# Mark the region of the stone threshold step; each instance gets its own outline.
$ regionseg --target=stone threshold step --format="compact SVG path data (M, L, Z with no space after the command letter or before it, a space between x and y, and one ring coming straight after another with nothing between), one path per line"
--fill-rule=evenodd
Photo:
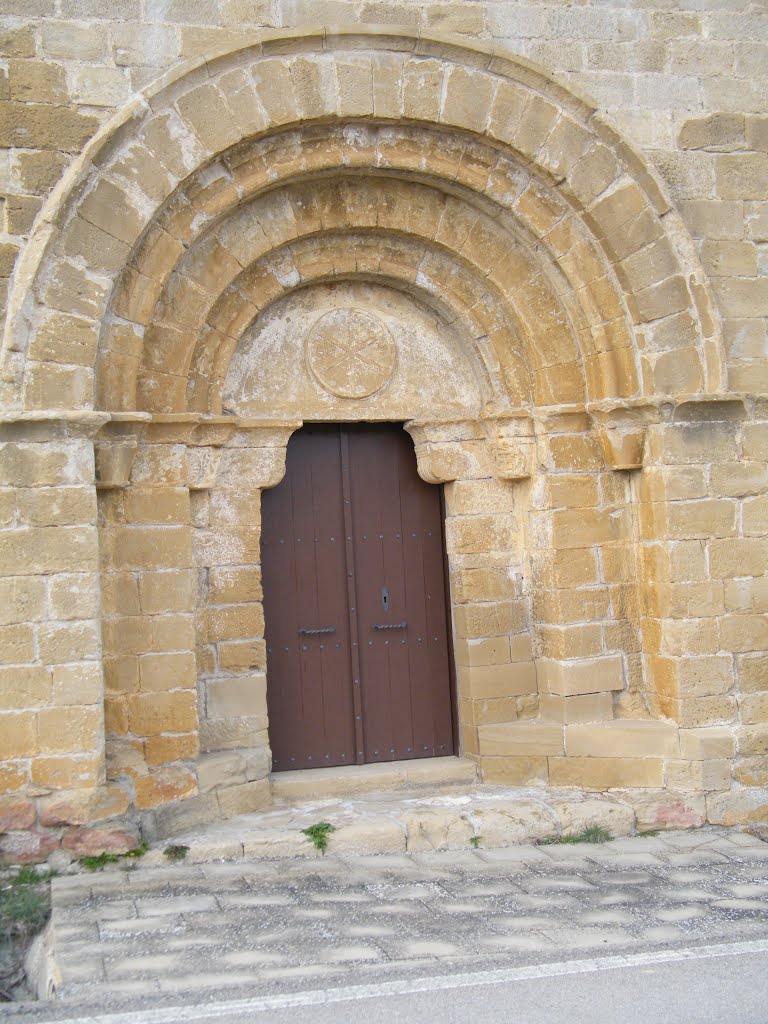
M322 797L250 813L175 836L148 852L142 862L149 865L165 863L163 850L167 845L188 846L187 861L193 863L217 860L307 858L322 856L302 830L326 821L333 826L326 849L329 854L383 854L500 848L551 840L583 832L590 825L601 825L613 838L634 834L637 822L633 807L616 797L565 790L499 787L475 785L465 791L439 787L368 793L354 799Z
M273 799L292 803L328 797L342 797L355 798L365 793L384 792L422 786L449 787L478 784L478 769L474 761L457 757L439 757L370 764L311 769L274 773L270 777Z

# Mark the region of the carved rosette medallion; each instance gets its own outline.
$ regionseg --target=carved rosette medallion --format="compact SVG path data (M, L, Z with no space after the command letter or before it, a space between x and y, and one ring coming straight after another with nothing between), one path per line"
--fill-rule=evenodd
M372 314L353 308L342 308L325 313L315 323L306 341L306 361L312 376L323 389L338 397L350 399L365 398L381 390L391 379L396 360L396 346L388 328Z

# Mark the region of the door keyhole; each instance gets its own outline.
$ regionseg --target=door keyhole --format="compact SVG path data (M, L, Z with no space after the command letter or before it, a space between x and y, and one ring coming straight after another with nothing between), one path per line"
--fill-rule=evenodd
M389 603L389 594L388 590L385 586L382 590L382 605L385 611L388 611Z

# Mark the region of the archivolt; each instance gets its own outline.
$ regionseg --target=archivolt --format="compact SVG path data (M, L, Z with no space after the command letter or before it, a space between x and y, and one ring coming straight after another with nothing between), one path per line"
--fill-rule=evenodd
M16 275L5 347L5 376L21 384L27 406L90 406L95 366L101 407L215 410L226 358L243 329L279 294L332 272L318 269L323 239L341 256L336 239L344 233L367 253L360 264L333 263L333 275L375 275L371 246L398 252L385 273L410 287L441 292L442 305L467 322L469 335L495 355L511 404L605 400L720 387L720 342L706 306L707 290L691 246L649 168L590 107L526 63L443 40L420 38L395 30L382 35L361 28L347 34L299 33L258 43L172 74L141 96L97 137L50 201ZM292 260L298 279L275 270Z

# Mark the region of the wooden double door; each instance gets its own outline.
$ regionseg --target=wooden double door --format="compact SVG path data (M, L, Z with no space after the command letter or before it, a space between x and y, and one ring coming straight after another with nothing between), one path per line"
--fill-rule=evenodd
M286 476L279 486L262 493L262 561L267 646L269 731L275 771L450 755L454 752L454 722L440 490L419 479L412 440L398 424L307 426L293 436L288 447Z

